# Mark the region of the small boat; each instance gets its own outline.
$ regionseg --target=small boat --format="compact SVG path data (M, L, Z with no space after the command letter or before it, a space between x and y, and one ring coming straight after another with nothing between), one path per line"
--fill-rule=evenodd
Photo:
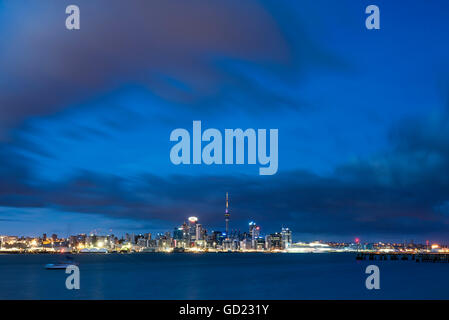
M73 265L77 265L73 263L56 263L54 264L47 264L45 265L45 269L65 269L69 266Z
M65 269L69 266L74 265L78 265L78 263L74 261L73 262L73 257L66 255L66 260L61 262L55 263L46 264L45 267L45 269L55 270L58 269Z

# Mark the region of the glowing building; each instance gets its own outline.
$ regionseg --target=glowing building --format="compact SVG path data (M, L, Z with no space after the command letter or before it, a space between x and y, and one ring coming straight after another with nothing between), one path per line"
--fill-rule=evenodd
M281 234L282 238L282 245L283 249L286 249L290 247L292 243L292 233L290 229L288 228L282 228Z
M225 227L226 239L228 239L229 229L229 221L230 217L229 210L229 206L228 191L226 194L226 201L225 218Z
M251 239L252 247L253 249L257 249L257 239L259 238L260 234L260 227L256 225L256 223L252 221L249 224L249 232Z

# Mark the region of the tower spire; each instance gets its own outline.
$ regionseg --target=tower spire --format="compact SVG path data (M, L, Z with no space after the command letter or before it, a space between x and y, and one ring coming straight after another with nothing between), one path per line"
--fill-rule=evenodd
M229 220L230 216L229 211L229 203L228 192L226 192L226 206L225 215L226 233L226 239L228 239L229 231Z

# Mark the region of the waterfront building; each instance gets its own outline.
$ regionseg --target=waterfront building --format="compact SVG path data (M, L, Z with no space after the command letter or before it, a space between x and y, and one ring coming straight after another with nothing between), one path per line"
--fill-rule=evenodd
M96 242L96 235L92 234L88 236L87 235L86 242L86 247L91 247L95 246Z
M314 242L308 243L306 243L300 242L292 244L287 250L287 252L296 253L319 253L336 251L336 249L328 245L328 244L317 241Z
M186 248L187 246L188 240L188 231L187 226L185 223L180 227L178 227L174 229L173 234L173 247L176 248Z
M251 237L252 244L252 248L255 249L257 249L257 239L259 238L260 234L260 227L256 225L256 223L252 221L249 224L249 233Z
M148 240L144 238L140 238L137 240L137 244L138 246L143 248L148 247Z
M183 234L183 242L186 244L190 243L189 242L189 227L187 223L185 221L182 226L181 226Z
M222 245L223 250L227 251L231 251L233 247L232 246L232 240L228 239L224 239L226 240L223 240Z
M292 243L292 233L290 229L288 228L282 228L281 232L282 240L282 245L283 249L286 249L290 247Z
M266 236L265 241L265 245L267 250L281 250L283 245L282 244L282 237L281 233L274 233Z
M78 244L77 237L73 235L69 237L69 246L72 247L76 247Z
M159 234L156 240L157 242L157 246L160 250L165 251L170 248L171 248L171 238L167 238L165 235L161 234Z
M197 226L198 218L193 216L188 218L189 223L188 228L188 239L189 245L190 247L194 246L195 242L197 239Z
M183 239L183 229L182 227L178 227L174 229L173 234L173 239L178 241L182 241Z
M195 231L195 235L196 241L199 241L204 240L204 235L205 231L202 227L202 225L197 223L196 226Z
M245 250L245 251L253 249L252 244L252 243L251 239L247 238L244 238L244 239L240 241L240 246L241 250Z
M135 244L136 242L136 241L134 233L130 234L126 233L125 237L125 241L131 244Z
M149 248L153 248L153 249L157 248L158 244L157 240L153 239L149 240L147 242L147 247Z
M255 249L259 251L263 251L265 248L265 239L263 237L259 236L255 241Z
M223 244L223 242L226 238L226 233L219 231L212 231L212 233L208 238L210 239L211 245L214 248L221 247Z

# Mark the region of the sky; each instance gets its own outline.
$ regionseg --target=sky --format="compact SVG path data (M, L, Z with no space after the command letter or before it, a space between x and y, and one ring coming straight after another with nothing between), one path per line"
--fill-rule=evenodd
M230 193L231 229L247 231L249 221L256 221L263 233L277 232L283 227L291 228L295 240L351 240L358 236L362 241L437 241L449 243L449 23L449 2L442 0L425 1L379 0L305 1L169 0L160 1L120 0L75 1L55 0L2 0L0 6L0 234L25 235L90 233L161 232L170 231L194 214L209 231L224 229L225 193ZM194 120L201 120L203 128L279 129L279 167L276 175L260 176L259 165L175 165L170 162L170 133L178 127L191 131ZM81 30L67 30L65 8L71 4L79 5ZM380 8L380 30L367 30L365 8L374 3Z

